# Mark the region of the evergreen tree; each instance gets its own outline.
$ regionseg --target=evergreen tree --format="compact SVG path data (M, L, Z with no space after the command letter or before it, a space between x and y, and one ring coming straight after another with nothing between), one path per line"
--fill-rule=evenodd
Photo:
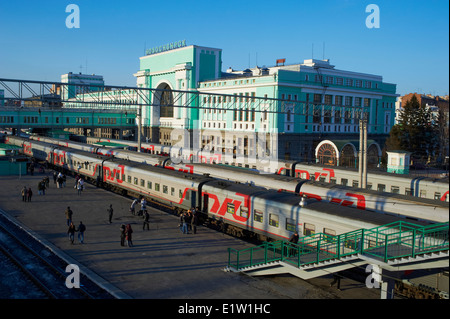
M426 161L433 159L438 148L438 137L437 124L433 117L431 109L420 105L415 95L406 103L400 113L399 120L399 124L395 125L391 130L390 135L386 142L386 148L388 151L397 150L402 150L412 152L414 158Z

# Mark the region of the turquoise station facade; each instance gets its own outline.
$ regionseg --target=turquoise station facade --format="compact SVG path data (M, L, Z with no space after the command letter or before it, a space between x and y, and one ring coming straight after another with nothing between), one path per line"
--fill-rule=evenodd
M214 148L222 148L226 145L247 155L256 147L255 134L265 133L274 138L279 158L309 160L314 158L315 147L323 140L357 140L359 135L359 120L364 112L368 123L368 137L382 146L395 122L396 85L384 82L382 76L338 69L327 60L308 59L296 64L286 64L284 59L273 66L265 67L256 66L245 70L223 69L222 49L193 45L185 45L185 41L146 51L147 55L140 57L140 69L135 74L138 87L165 90L148 97L152 104L143 110L141 121L144 137L165 144L172 143L171 131L176 128L201 131L201 146L208 144ZM188 94L178 95L176 90L200 93L197 107L174 107L190 104ZM267 112L261 99L276 99L277 103L268 103ZM233 109L223 107L233 99ZM259 106L254 107L256 98Z

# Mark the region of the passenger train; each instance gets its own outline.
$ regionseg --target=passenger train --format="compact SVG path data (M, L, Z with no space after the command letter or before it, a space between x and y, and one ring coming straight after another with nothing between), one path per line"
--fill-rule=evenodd
M65 147L69 147L92 153L143 163L192 174L208 175L213 178L273 189L280 192L286 191L298 194L304 197L326 202L331 202L343 206L350 206L360 209L392 214L420 220L428 220L438 222L448 222L449 203L444 202L408 196L355 188L339 185L273 174L261 174L255 171L247 169L220 165L198 164L173 164L169 157L148 154L119 149L113 149L69 141L39 137L39 139Z
M150 201L169 208L176 213L196 207L210 220L227 226L227 230L232 234L239 237L250 237L255 236L261 239L288 239L295 232L306 235L322 232L329 235L337 235L363 228L372 228L406 219L396 216L368 211L364 211L330 202L306 199L294 193L284 192L217 179L202 175L185 173L121 159L110 156L94 154L83 151L25 139L11 135L6 142L23 147L23 153L41 161L46 161L56 167L82 176L95 182L101 181L104 186L119 191L123 194L143 196ZM414 223L422 225L430 223L426 221L415 221Z
M304 236L320 233L331 235L338 235L363 228L369 229L399 221L406 221L402 217L357 209L344 205L339 205L338 200L326 201L311 197L307 198L293 192L282 192L257 186L217 179L209 175L203 175L164 168L161 161L157 166L140 163L112 156L111 150L99 149L98 152L90 150L80 150L12 136L7 136L7 143L21 146L24 153L40 161L45 161L57 169L79 174L93 182L100 182L104 187L134 196L143 196L151 203L157 206L166 207L177 213L196 206L202 214L203 219L209 223L222 225L223 230L238 237L255 238L262 240L287 240L295 231ZM448 278L447 287L443 290L440 286L432 285L430 289L421 282L417 287L404 280L400 292L410 297L425 298L438 298L440 293L448 297ZM413 224L424 225L430 222L413 220ZM285 176L276 176L281 179L291 179ZM442 274L448 276L448 270ZM440 277L433 276L433 280Z
M355 169L341 167L323 166L301 162L278 159L270 162L241 163L239 157L235 158L232 156L227 157L220 152L208 151L196 149L185 149L175 146L170 146L153 143L141 143L141 152L168 157L177 158L177 162L182 162L187 165L196 163L213 164L225 164L237 167L242 166L262 172L295 177L311 180L319 181L347 186L358 187L359 179L359 172ZM403 176L397 174L375 171L369 171L367 178L367 188L379 191L444 201L449 201L449 181L448 177L436 178ZM105 139L107 138L87 137L85 141L89 144L95 144L103 142L113 142L129 146L131 150L137 150L138 143L134 141Z

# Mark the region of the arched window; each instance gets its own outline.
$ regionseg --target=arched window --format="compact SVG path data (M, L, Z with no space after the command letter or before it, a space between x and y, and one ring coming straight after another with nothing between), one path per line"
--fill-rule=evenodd
M160 101L160 117L172 117L174 116L173 105L173 95L170 87L168 84L164 84L157 89L161 89L159 103Z

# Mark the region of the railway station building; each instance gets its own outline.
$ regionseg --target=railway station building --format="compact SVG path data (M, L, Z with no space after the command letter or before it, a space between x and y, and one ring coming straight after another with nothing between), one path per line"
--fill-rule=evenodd
M140 88L159 89L147 98L152 103L143 110L141 119L143 139L170 146L176 140L172 133L176 128L188 131L191 136L191 141L197 139L191 135L200 133L199 146L215 150L230 151L244 156L259 152L258 136L264 135L267 146L270 139L271 147L265 150L276 154L279 159L316 162L319 144L324 147L322 142L328 140L344 142L348 146L344 150L358 151L348 145L354 145L358 148L360 118L364 116L368 123L368 137L379 151L388 136L395 119L396 85L384 82L382 76L338 69L328 60L307 59L299 63L289 64L283 59L272 66L257 66L243 70L235 70L230 67L223 72L222 49L186 44L184 40L149 49L140 59L140 68L134 75ZM191 91L199 94L196 102L198 107L181 107L189 104L189 96L176 91ZM261 99L278 100L265 109ZM336 158L325 162L339 164ZM232 108L228 108L231 98L234 102ZM254 107L255 99L259 99L258 107Z

